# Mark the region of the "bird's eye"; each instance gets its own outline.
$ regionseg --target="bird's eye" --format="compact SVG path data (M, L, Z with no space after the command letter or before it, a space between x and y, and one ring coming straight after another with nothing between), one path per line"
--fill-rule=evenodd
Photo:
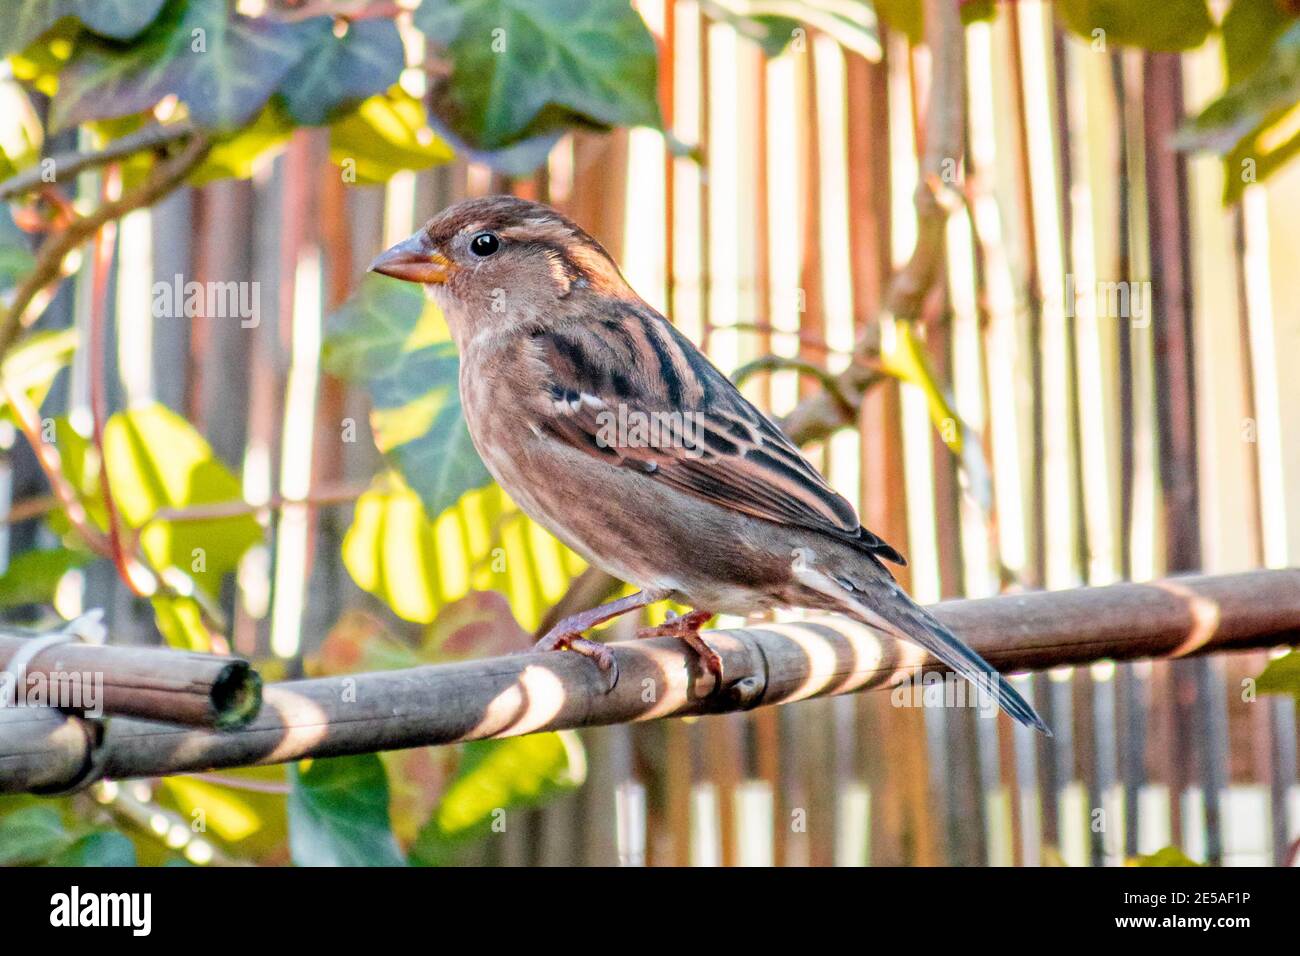
M500 247L500 241L497 235L491 232L481 232L470 238L469 249L475 255L481 257L492 256Z

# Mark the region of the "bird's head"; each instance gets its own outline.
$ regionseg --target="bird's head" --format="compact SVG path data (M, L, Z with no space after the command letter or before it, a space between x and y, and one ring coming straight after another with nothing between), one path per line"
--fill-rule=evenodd
M431 297L441 306L460 345L485 328L502 329L553 321L569 311L566 307L590 295L623 298L634 296L611 257L595 239L560 213L542 204L510 196L490 196L462 201L447 208L409 238L384 251L368 267L373 271L423 285Z

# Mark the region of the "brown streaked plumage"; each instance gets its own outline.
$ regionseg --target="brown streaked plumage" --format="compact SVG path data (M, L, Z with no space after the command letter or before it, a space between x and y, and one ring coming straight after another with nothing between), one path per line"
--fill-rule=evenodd
M1035 712L999 674L903 592L882 562L904 562L895 549L861 526L853 507L832 489L790 441L686 338L631 290L604 249L578 226L545 205L499 195L457 203L375 260L371 269L422 284L442 307L461 354L460 388L470 435L489 470L518 504L592 564L643 589L641 593L564 620L540 644L578 650L610 669L613 655L581 633L605 619L671 596L700 609L653 631L687 639L721 680L719 660L697 633L712 612L747 613L777 607L801 607L842 612L924 648L995 697L1020 722L1049 732Z

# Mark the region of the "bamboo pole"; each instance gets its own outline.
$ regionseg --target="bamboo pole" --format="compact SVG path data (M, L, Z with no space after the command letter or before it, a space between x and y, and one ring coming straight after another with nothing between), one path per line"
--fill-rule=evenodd
M198 731L125 718L104 725L40 708L0 708L0 792L46 792L83 786L96 779L153 776L526 734L560 729L736 711L886 686L939 665L914 646L900 644L850 620L826 617L799 624L773 624L707 633L706 638L723 660L725 685L714 693L713 680L682 642L666 638L612 644L620 675L612 690L589 660L570 653L528 654L383 672L288 682L267 687L261 714L245 728L226 732ZM1002 671L1153 657L1179 657L1300 642L1300 568L1216 576L1191 576L1156 582L952 601L934 607L936 615Z
M20 703L33 703L31 695L39 691L41 699L34 702L82 712L92 710L111 716L124 716L191 726L229 729L247 723L257 714L261 698L261 679L245 659L147 647L109 646L67 641L45 644L32 653L33 643L43 638L0 634L0 671L13 670L0 701L3 706L15 703L9 695L17 691ZM18 659L30 655L25 664Z

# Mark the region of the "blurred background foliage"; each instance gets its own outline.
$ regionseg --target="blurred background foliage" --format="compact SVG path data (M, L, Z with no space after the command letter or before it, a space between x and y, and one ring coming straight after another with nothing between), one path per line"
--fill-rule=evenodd
M665 127L657 38L627 0L461 0L232 3L216 0L0 0L0 56L4 56L0 145L0 358L7 448L40 450L46 491L13 503L9 521L35 523L0 575L0 604L15 621L47 623L78 610L105 571L151 609L157 636L177 648L229 652L237 594L274 588L266 544L316 488L274 491L226 446L220 454L194 421L158 401L129 401L105 377L106 290L113 267L113 227L59 249L59 238L99 204L119 203L119 214L160 204L171 190L263 174L306 128L320 128L337 178L347 186L387 183L399 174L456 162L478 164L496 185L528 181L562 137L638 127L659 132L671 155L702 162L699 146ZM374 600L343 609L318 647L252 645L268 678L407 667L522 649L585 569L581 561L520 512L493 483L470 443L459 407L456 354L440 315L414 287L344 266L333 308L316 343L324 371L368 395L368 425L343 417L342 441L374 441L373 478L316 502L355 504L338 548L349 579ZM10 798L0 802L0 862L94 865L183 863L440 864L481 859L480 840L513 811L536 806L583 783L589 766L579 736L566 733L99 787L60 799ZM1216 37L1223 51L1226 86L1183 126L1179 147L1223 156L1225 204L1284 166L1300 148L1300 5L1286 0L1166 0L1057 0L1055 12L1075 43L1186 52ZM775 58L824 35L855 55L879 61L889 34L924 43L923 0L705 0L698 11ZM957 459L967 490L987 513L993 505L984 445L956 413L950 389L905 323L877 372L921 387L940 438ZM55 328L41 318L62 280L77 289L77 322ZM1271 663L1260 691L1300 693L1295 654ZM282 456L312 455L311 422L286 419ZM1008 16L1005 4L976 0L960 4L967 25ZM48 157L112 153L75 178ZM203 314L202 293L171 305L172 316ZM737 370L738 381L777 367L766 357ZM280 236L258 238L260 254L275 257ZM290 393L300 355L288 361ZM1151 862L1186 862L1176 851Z

